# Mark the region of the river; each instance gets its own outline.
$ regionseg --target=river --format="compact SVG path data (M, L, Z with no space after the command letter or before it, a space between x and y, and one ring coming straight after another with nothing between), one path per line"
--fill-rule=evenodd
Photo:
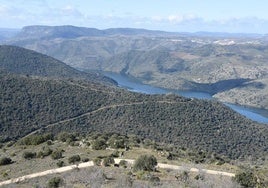
M117 82L120 87L127 88L129 91L142 93L149 94L158 94L175 93L182 96L189 98L206 99L213 99L213 98L210 94L202 92L185 91L166 89L153 86L144 84L133 78L131 78L127 76L116 73L107 72L103 72L104 75L111 78ZM231 108L235 111L252 120L257 122L262 123L268 124L268 110L264 110L256 108L247 107L241 106L235 104L223 103L227 106Z

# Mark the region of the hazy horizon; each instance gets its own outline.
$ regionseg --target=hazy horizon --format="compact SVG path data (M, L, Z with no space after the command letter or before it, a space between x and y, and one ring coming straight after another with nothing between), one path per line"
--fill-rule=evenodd
M268 16L266 8L268 5L268 1L261 0L257 1L253 0L238 0L234 1L228 0L224 1L204 0L190 0L186 1L182 0L168 0L164 1L156 0L137 1L123 0L110 1L100 0L96 1L90 0L86 1L78 0L60 0L56 1L48 0L14 0L10 1L6 0L0 0L0 28L21 28L25 26L36 25L47 25L51 26L70 25L81 27L104 29L111 28L139 28L151 30L158 30L172 32L211 32L234 33L250 33L263 34L268 33Z

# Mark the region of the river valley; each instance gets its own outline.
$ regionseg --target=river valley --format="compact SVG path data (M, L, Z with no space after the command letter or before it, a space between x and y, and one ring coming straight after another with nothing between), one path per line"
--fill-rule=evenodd
M111 78L117 82L120 88L121 87L126 88L130 91L143 93L148 94L158 94L175 93L182 96L189 98L193 98L209 100L213 100L214 98L208 93L201 92L195 91L185 91L166 89L144 84L140 82L134 78L129 77L126 75L124 75L116 73L107 72L103 72L104 75ZM235 111L243 115L252 120L257 122L262 123L268 124L268 111L266 110L258 109L256 108L246 107L234 104L224 103L227 106L231 108Z

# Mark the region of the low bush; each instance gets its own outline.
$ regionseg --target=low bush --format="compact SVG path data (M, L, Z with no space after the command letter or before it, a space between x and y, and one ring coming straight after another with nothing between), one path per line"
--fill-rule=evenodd
M110 166L110 165L115 163L114 158L112 157L107 157L103 159L103 166Z
M55 159L59 159L63 157L62 153L63 155L63 151L61 150L56 150L51 153L51 158L55 160Z
M106 141L103 139L96 139L92 144L92 149L97 150L101 150L106 149L107 145L106 146Z
M12 162L11 158L6 157L2 157L1 159L0 157L0 166L11 164Z
M64 165L64 161L59 160L56 164L58 167L63 167Z
M152 155L141 155L135 162L133 167L134 171L144 170L145 171L154 171L157 164L157 159Z
M51 178L48 182L48 188L56 188L60 187L63 183L63 179L60 177L55 177Z
M70 157L69 156L68 161L70 164L74 164L75 162L79 162L81 159L79 155L74 155Z
M98 158L93 159L93 161L94 165L99 166L101 165L101 161L103 161L101 159L97 157Z
M127 161L125 160L120 160L119 165L121 167L127 168Z
M23 158L27 159L31 159L36 157L36 152L25 151L23 154Z

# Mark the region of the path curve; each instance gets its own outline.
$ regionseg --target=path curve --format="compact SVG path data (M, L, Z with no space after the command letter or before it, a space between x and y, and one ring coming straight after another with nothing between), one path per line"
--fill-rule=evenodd
M127 106L140 105L152 102L152 101L143 101L141 102L134 102L128 103L114 104L101 107L95 110L78 115L71 118L69 118L50 124L47 125L31 132L32 133L29 133L23 137L21 138L25 138L36 133L41 130L45 128L53 127L54 126L58 124L64 123L75 120L76 119L91 115L95 113L103 110L108 109L114 108ZM161 101L154 101L156 103L165 103L169 104L182 103L182 102L173 101L163 100Z
M45 176L51 174L62 173L67 171L89 167L94 166L93 160L88 162L82 163L75 165L71 165L54 169L52 169L27 175L16 178L12 178L12 179L1 182L0 181L0 186L7 185L13 183L17 183L30 179L38 177ZM205 169L200 169L194 168L188 169L182 166L172 165L168 164L158 163L157 167L160 168L176 170L182 171L199 172L200 172L213 175L217 175L233 177L236 175L233 173L226 172L222 171L218 171ZM122 160L124 160L128 162L130 164L134 164L135 160L131 159L125 159L117 158L115 159L114 159L117 164Z

